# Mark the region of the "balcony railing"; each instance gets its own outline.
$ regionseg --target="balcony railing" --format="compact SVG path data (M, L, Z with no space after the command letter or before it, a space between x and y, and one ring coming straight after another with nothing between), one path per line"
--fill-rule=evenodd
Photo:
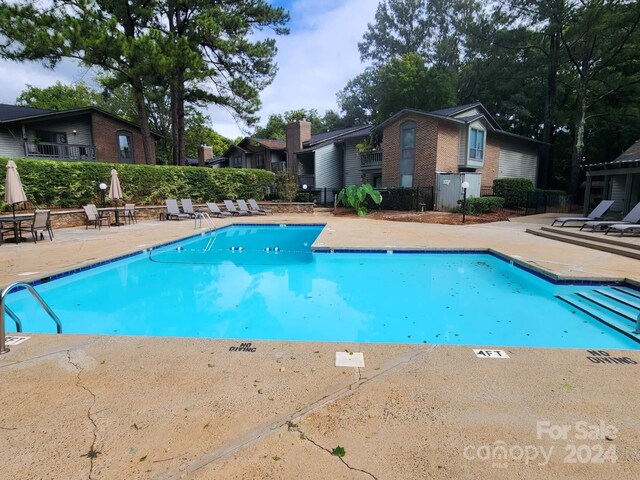
M374 151L367 153L359 153L361 168L382 168L382 151Z
M278 162L272 162L271 165L271 171L275 173L285 173L287 170L287 163L284 161L280 161Z
M95 160L95 147L88 145L66 144L43 142L25 142L25 151L27 157L42 158L54 158L68 160Z
M301 188L303 185L307 185L308 188L314 188L315 184L315 175L311 174L313 175L298 175L298 184Z

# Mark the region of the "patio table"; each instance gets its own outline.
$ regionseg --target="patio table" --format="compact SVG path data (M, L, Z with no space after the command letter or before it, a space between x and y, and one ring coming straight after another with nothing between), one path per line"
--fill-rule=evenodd
M115 222L110 225L113 226L119 226L124 225L124 223L120 223L119 220L119 213L124 213L126 208L122 207L104 207L102 208L98 208L96 209L100 212L115 212Z
M0 216L0 228L3 223L13 223L14 238L5 240L8 242L20 243L21 240L27 240L20 237L20 232L21 222L29 220L33 220L34 216L33 214L21 214L13 216Z

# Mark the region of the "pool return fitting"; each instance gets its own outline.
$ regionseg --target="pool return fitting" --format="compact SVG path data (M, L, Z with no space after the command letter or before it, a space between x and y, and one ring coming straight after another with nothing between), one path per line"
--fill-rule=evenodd
M57 334L62 333L62 326L58 317L44 300L35 290L30 284L23 282L14 282L5 288L0 295L0 354L4 354L10 351L6 346L5 331L5 311L15 321L18 333L22 331L22 325L20 320L17 316L5 303L6 296L13 290L20 288L24 288L34 297L56 324Z

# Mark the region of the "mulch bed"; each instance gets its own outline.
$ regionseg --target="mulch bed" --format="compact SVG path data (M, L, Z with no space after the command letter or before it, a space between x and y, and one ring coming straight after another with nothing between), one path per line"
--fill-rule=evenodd
M439 224L462 225L462 215L458 213L442 212L416 212L394 211L373 211L368 214L367 218L390 221ZM465 224L478 224L505 221L512 217L520 216L521 212L514 210L503 209L496 212L479 215L466 215ZM334 215L339 216L355 216L354 210L349 209L339 208L334 210Z

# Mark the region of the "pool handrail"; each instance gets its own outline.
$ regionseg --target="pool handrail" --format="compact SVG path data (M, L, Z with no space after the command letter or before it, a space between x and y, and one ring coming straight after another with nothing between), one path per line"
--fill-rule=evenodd
M6 309L5 300L6 296L13 290L20 287L25 288L39 303L56 324L57 334L62 333L62 326L60 320L50 307L31 285L25 282L14 282L6 287L0 294L0 355L7 353L10 351L6 346L5 331L5 307ZM15 321L17 317L11 310L9 314ZM21 331L21 325L19 319L15 322L19 327L19 331Z

